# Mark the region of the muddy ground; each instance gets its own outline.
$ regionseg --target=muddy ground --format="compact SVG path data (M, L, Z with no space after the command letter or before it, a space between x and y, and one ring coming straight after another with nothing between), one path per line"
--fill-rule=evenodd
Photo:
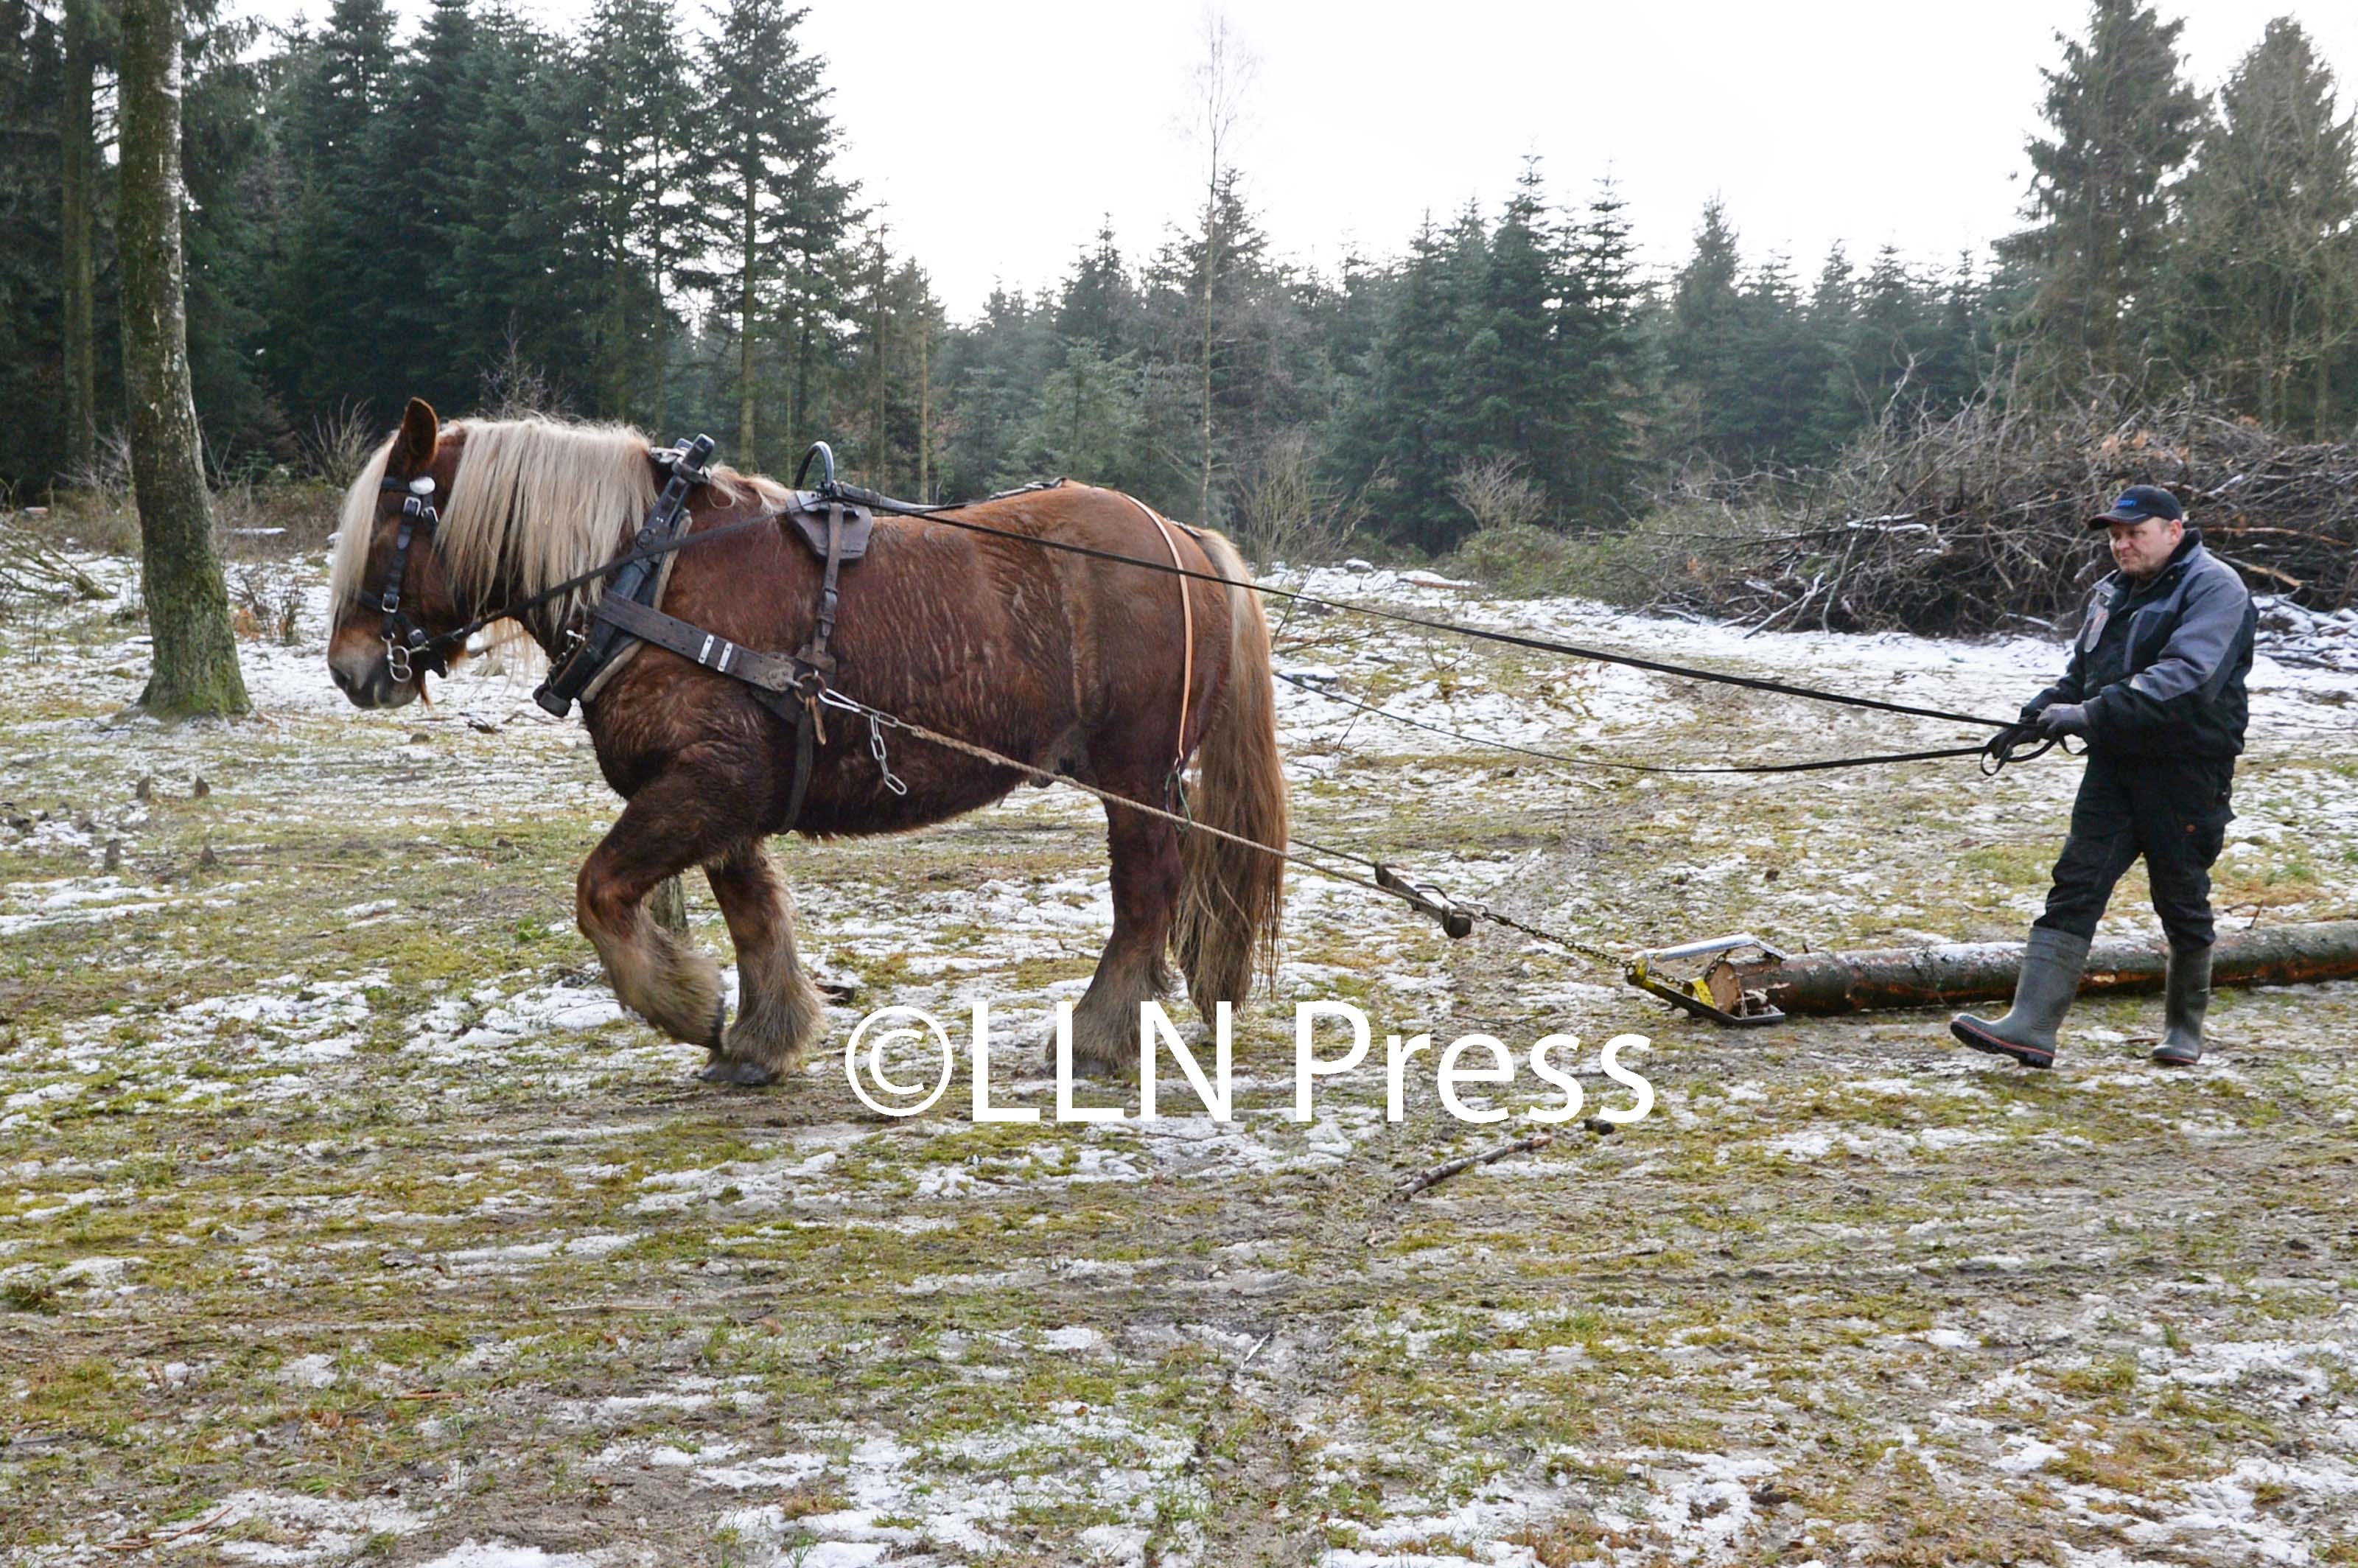
M885 1004L995 1010L1000 1102L1054 1106L1036 1053L1055 1000L1078 994L1109 920L1098 806L1033 789L961 823L901 840L784 846L816 968L848 992L808 1072L773 1091L719 1091L693 1081L701 1058L618 1013L570 917L573 871L614 813L576 727L540 716L525 676L465 673L430 708L362 715L331 692L320 659L322 566L308 558L267 568L309 597L292 644L244 643L254 718L171 729L129 716L146 654L121 605L13 603L0 632L0 1552L10 1563L868 1564L2052 1563L2358 1563L2358 985L2222 994L2210 1061L2180 1076L2147 1067L2153 1000L2083 1005L2052 1076L1954 1049L1937 1014L1891 1014L1733 1034L1673 1016L1590 961L1490 928L1462 943L1344 884L1297 875L1279 994L1238 1018L1237 1113L1081 1126L976 1126L964 1096L897 1121L854 1099L839 1051L855 1021ZM1742 928L1798 946L2015 937L2037 908L2078 769L2053 757L1988 782L1963 762L1759 780L1642 776L1601 766L1939 745L1955 730L1293 614L1281 663L1430 721L1600 759L1575 769L1482 752L1281 691L1299 823L1531 921L1619 950ZM1577 1034L1587 1114L1632 1102L1596 1065L1606 1037L1642 1033L1654 1109L1631 1127L1572 1122L1555 1142L1395 1201L1403 1175L1536 1129L1461 1124L1442 1108L1426 1054L1390 1124L1380 1063L1321 1082L1312 1122L1293 1121L1292 1004L1352 1000L1386 1033ZM2219 899L2235 925L2358 914L2357 678L2264 664ZM1339 572L1320 586L1682 659L2001 716L2045 680L2055 647L1736 633ZM2134 872L2106 930L2155 930ZM1527 1072L1494 1102L1513 1111L1559 1098ZM726 933L699 885L690 919L725 958ZM890 1056L904 1079L936 1070L912 1044Z

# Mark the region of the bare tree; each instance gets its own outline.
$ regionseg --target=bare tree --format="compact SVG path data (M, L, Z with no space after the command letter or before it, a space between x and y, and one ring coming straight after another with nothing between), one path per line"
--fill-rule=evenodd
M1521 464L1516 458L1501 456L1463 464L1449 481L1449 493L1475 520L1478 529L1529 525L1535 524L1545 511L1545 498L1537 486L1520 471Z
M1205 51L1195 70L1196 133L1206 151L1206 189L1200 285L1200 351L1199 375L1201 456L1197 523L1211 524L1210 493L1215 462L1214 348L1216 336L1217 288L1225 241L1224 188L1232 178L1233 146L1255 65L1252 55L1232 35L1225 16L1208 11L1204 19Z
M1250 558L1263 564L1281 561L1297 565L1336 558L1352 532L1366 517L1366 491L1349 494L1319 476L1317 460L1305 429L1294 428L1282 432L1267 443L1248 473L1238 499L1238 541Z
M124 365L135 492L141 525L144 588L152 635L151 675L141 702L154 712L175 715L240 713L249 707L237 660L227 592L212 537L211 504L193 399L187 342L181 216L185 195L180 161L183 0L124 0L121 15L119 222Z

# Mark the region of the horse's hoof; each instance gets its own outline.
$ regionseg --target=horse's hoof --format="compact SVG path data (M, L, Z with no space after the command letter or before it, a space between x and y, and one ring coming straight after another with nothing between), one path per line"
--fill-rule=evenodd
M1072 1071L1076 1080L1097 1080L1118 1079L1126 1076L1130 1069L1127 1065L1076 1053L1073 1058ZM1044 1069L1053 1076L1059 1069L1059 1054L1053 1036L1045 1044L1042 1054Z
M763 1087L777 1083L780 1075L773 1070L752 1062L717 1058L698 1075L705 1082L747 1087Z

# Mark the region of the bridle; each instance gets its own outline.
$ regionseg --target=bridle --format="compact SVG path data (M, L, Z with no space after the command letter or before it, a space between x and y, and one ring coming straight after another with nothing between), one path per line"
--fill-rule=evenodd
M401 605L411 546L421 530L440 559L439 546L434 543L440 518L433 501L438 486L429 474L408 480L383 479L379 490L404 495L392 558L377 599L390 675L398 683L407 683L420 669L447 676L449 656L477 632L501 620L520 618L524 613L636 564L650 562L689 546L710 543L773 523L778 514L770 511L696 534L683 534L634 548L631 552L481 614L471 613L469 600L442 561L460 624L439 634L428 633Z
M388 478L381 481L380 491L404 492L394 551L378 602L384 616L382 634L387 653L388 669L395 683L407 684L420 668L448 677L449 634L438 637L428 633L401 606L408 557L416 534L422 528L433 548L433 538L440 518L432 499L438 485L429 474L406 481ZM463 599L457 600L460 620L469 621Z

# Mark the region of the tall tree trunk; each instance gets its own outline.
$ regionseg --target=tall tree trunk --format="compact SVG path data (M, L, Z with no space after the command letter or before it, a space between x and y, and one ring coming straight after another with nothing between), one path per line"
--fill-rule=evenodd
M740 428L737 463L749 472L759 467L756 453L754 359L755 267L758 241L755 167L749 159L744 168L744 199L739 309L740 363L739 372Z
M92 184L98 162L94 145L92 0L66 0L64 14L64 73L61 125L63 358L66 403L63 469L77 481L94 468L96 455L95 359L93 339Z
M243 712L250 706L239 670L222 568L214 550L200 431L194 409L187 344L181 214L184 190L180 163L183 0L123 0L120 82L120 245L123 276L124 362L128 395L134 476L142 534L144 589L152 636L153 664L142 703L155 712L177 715Z
M1214 457L1213 358L1215 286L1217 268L1218 209L1217 193L1218 163L1216 142L1211 183L1207 195L1202 306L1200 376L1202 457L1199 483L1199 503L1195 522L1199 528L1214 526L1209 502Z
M920 300L921 317L919 324L917 373L919 397L916 462L916 496L921 504L929 502L930 469L929 460L930 404L929 362L930 318L922 314L923 304Z

